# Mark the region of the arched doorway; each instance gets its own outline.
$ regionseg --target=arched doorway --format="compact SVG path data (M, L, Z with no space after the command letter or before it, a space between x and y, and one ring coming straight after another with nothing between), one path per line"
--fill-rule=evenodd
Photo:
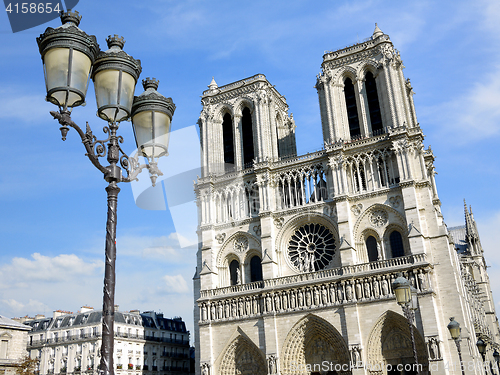
M387 311L379 319L370 333L368 344L368 365L373 367L368 372L373 375L411 375L418 374L414 365L414 357L410 331L407 319L401 315L391 311ZM416 327L413 327L415 343L418 356L418 361L421 374L426 374L428 370L428 358L424 340Z
M241 375L267 375L267 368L265 359L261 350L259 350L257 346L247 338L242 335L239 335L230 343L222 356L217 374L224 375L232 375L236 374Z
M310 314L297 322L291 329L283 345L282 354L281 371L284 373L291 373L299 375L320 374L334 375L341 374L346 375L351 373L348 366L340 367L350 363L350 358L347 346L345 341L336 328L325 320L317 316Z

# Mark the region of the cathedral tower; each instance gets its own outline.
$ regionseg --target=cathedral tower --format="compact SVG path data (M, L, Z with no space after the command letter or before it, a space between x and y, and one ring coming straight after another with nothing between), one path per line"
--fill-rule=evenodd
M442 216L434 176L434 153L423 145L424 136L416 119L410 82L403 77L403 63L389 38L377 26L369 40L324 55L321 72L316 81L325 147L320 151L301 156L296 156L295 125L284 98L261 74L220 87L213 80L202 96L203 109L199 121L201 140L203 173L196 185L199 216L197 270L194 278L197 374L210 375L368 374L373 375L415 373L413 344L422 374L461 374L460 367L449 368L458 361L456 348L446 327L452 315L462 326L462 353L464 361L478 360L479 354L475 344L479 337L489 344L487 358L492 359L493 348L498 347L499 335L492 300L480 299L481 292L491 294L476 226L471 215L467 216L466 257L454 247L457 240L447 229ZM396 302L392 285L400 272L408 279L418 295L412 338L408 322ZM470 274L466 262L474 262L481 273ZM481 367L473 367L466 374L482 374ZM410 370L395 367L410 364Z

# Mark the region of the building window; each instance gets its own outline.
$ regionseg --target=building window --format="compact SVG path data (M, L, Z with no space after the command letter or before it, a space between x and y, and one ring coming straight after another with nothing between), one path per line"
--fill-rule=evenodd
M223 146L224 156L225 170L229 172L229 171L233 170L234 166L234 156L233 133L233 129L232 118L230 114L226 113L223 118L222 128L223 134Z
M306 224L296 230L289 240L288 249L288 255L289 259L298 272L312 272L324 269L328 267L332 261L335 254L336 247L335 240L329 229L322 225L313 223Z
M358 114L356 100L355 89L351 79L347 77L344 82L344 90L345 98L348 120L350 134L351 138L357 137L361 134Z
M7 340L1 340L0 349L0 358L5 359L9 358L7 357L8 349L8 345L9 341Z
M374 134L381 133L383 127L381 114L376 84L375 79L372 73L368 72L365 76L365 85L369 111L371 124L371 129Z
M261 259L260 257L256 255L251 258L250 263L250 276L251 282L260 281L262 280L262 268Z
M232 260L229 266L231 285L237 285L241 283L241 278L239 266L239 262L236 260Z
M249 108L245 107L242 113L242 131L243 145L244 163L245 167L253 162L254 156L253 132L252 119L251 114Z
M368 257L369 262L373 262L378 260L378 254L377 243L376 239L372 236L369 236L366 240L366 246Z
M395 230L390 235L389 240L390 238L390 243L392 256L393 258L400 257L404 256L404 250L402 238L401 233Z

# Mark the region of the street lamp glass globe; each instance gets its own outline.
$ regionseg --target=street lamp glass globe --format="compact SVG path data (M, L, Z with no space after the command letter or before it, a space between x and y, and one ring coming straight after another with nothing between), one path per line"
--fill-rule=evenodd
M393 287L396 298L398 304L403 305L408 303L411 299L411 290L409 281L400 274L394 281L392 285Z
M141 71L140 61L135 59L122 50L125 42L123 38L116 35L107 37L108 50L104 52L100 52L94 63L92 77L94 84L99 117L111 123L123 121L130 117L136 83Z
M60 14L63 25L55 29L49 28L37 39L44 66L44 71L47 94L46 100L63 108L75 107L84 103L88 85L90 71L98 49L96 38L88 35L77 27L82 17L76 12L68 12Z
M461 330L460 325L456 320L455 322L454 317L452 317L450 318L450 322L447 326L448 329L452 338L455 340L457 340L460 336Z
M175 106L171 98L166 98L155 90L158 88L159 81L154 78L146 78L143 82L144 92L138 96L134 98L132 113L132 121L138 149L142 155L152 161L156 158L168 155L168 148L170 133L171 120L175 110Z

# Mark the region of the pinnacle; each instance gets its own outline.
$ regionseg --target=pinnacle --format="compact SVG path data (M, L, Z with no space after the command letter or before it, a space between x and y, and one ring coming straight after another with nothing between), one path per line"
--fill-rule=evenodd
M375 25L375 29L373 33L373 39L374 39L382 35L383 35L383 33L379 27L378 26L376 22Z

